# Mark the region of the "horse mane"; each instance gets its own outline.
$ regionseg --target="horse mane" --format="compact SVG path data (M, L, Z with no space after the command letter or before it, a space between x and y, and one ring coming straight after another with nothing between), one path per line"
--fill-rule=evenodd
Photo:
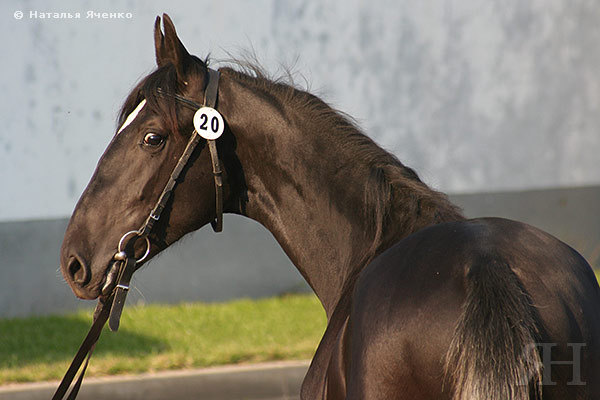
M245 60L240 62L233 60L234 68L226 68L227 73L234 75L237 80L263 94L263 98L270 96L276 99L276 103L290 106L299 113L305 113L310 116L310 120L317 122L323 132L338 146L353 154L354 160L364 166L367 179L364 188L364 203L366 226L373 226L374 244L398 240L398 233L410 234L426 226L433 224L464 219L461 209L451 203L446 194L433 190L422 181L414 170L401 163L396 156L383 149L362 131L352 117L334 108L316 96L297 86L293 79L293 74L286 70L285 75L271 79L259 64Z
M227 66L220 69L222 73L231 75L282 111L288 106L301 113L306 113L312 121L318 122L321 129L335 145L353 155L353 161L363 166L366 179L364 194L365 226L372 227L373 245L398 240L400 234L405 236L431 224L463 219L461 210L449 201L445 194L431 189L422 181L414 170L404 165L392 154L383 149L361 131L356 122L348 115L333 108L321 99L298 86L293 79L293 74L286 70L284 76L270 77L264 68L254 61L232 59L227 61ZM174 132L178 132L177 105L172 97L158 95L158 87L169 93L178 93L178 86L175 66L168 64L152 72L135 87L127 98L119 114L118 122L119 127L132 110L145 98L149 107L159 113L169 124ZM210 60L194 59L198 62L192 64L195 73L202 77Z

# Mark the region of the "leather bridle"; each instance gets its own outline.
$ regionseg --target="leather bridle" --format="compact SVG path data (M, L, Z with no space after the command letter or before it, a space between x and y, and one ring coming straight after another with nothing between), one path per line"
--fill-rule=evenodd
M95 345L107 320L112 331L117 331L132 276L149 254L151 245L148 237L154 226L161 216L184 168L187 164L192 154L203 137L194 129L184 151L171 174L156 204L140 228L126 233L122 236L117 247L117 252L114 256L114 262L118 264L117 285L108 296L101 297L96 307L93 324L51 400L63 400L80 366L85 363L67 399L72 400L76 398ZM158 89L159 95L173 98L182 105L196 111L206 107L215 109L218 95L219 72L207 67L207 84L205 90L203 105L181 96ZM216 193L216 217L211 223L214 232L221 232L223 225L223 180L215 139L206 139L210 153ZM146 247L144 254L139 259L135 258L133 247L136 241L141 239L145 241Z

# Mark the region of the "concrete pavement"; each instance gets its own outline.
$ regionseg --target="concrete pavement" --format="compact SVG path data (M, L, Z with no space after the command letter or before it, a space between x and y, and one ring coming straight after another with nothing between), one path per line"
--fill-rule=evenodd
M165 400L169 399L188 400L298 400L300 387L310 361L283 361L249 365L228 366L191 370L171 371L130 376L121 376L85 379L77 400ZM50 400L59 382L46 382L44 383L18 384L0 387L0 400Z

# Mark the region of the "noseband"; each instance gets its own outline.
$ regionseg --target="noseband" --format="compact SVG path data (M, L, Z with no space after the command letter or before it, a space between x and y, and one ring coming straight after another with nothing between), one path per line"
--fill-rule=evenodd
M149 237L154 225L160 218L183 170L200 141L206 137L211 158L216 194L216 218L210 223L215 232L221 232L223 225L223 186L222 173L215 141L224 127L220 126L218 135L206 136L201 133L194 117L194 124L195 128L188 142L184 151L171 174L156 204L143 224L139 229L125 233L120 240L113 258L118 265L117 285L110 295L100 299L94 313L94 321L91 328L78 351L55 393L52 400L59 400L63 399L77 372L84 361L85 363L67 399L71 400L76 398L92 353L103 327L107 320L112 331L117 331L132 275L149 254L151 245ZM207 84L205 90L203 105L173 93L168 93L158 88L159 95L173 98L182 105L199 113L207 108L218 114L215 110L218 92L219 72L207 67ZM144 239L146 247L143 256L136 260L133 249L133 244L140 239Z

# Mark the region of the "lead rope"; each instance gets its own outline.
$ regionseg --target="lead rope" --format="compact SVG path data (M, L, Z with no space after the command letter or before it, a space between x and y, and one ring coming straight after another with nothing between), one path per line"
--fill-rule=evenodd
M99 301L94 312L93 323L88 333L79 348L66 373L53 396L51 400L62 400L67 392L69 387L81 365L85 361L80 373L66 400L74 400L78 393L91 356L105 324L109 317L113 297L112 295L105 301Z
M120 315L123 307L128 286L131 276L136 269L137 259L128 256L125 260L116 261L120 263L119 270L119 275L121 279L118 286L108 298L99 300L93 315L93 323L88 333L79 348L67 371L51 400L63 400L78 371L83 363L83 366L71 390L66 399L73 400L76 398L80 388L92 354L104 326L109 318L117 318L116 325L118 329ZM113 306L117 301L118 298L121 303L120 310L117 314L113 314ZM108 321L110 326L112 321Z
M122 313L132 276L137 269L137 264L142 262L150 253L150 242L148 237L154 225L159 219L168 201L182 171L202 137L194 131L184 151L172 173L155 206L142 226L139 230L125 233L119 242L118 251L114 256L115 262L120 263L116 287L108 297L99 301L94 312L93 323L51 400L63 400L76 375L82 364L81 371L66 400L74 400L77 396L92 354L106 322L109 321L109 327L113 332L118 330ZM215 232L221 232L223 225L222 171L220 166L215 139L207 139L210 153L216 193L216 219L210 222ZM208 83L205 91L204 106L214 108L217 100L219 76L219 72L208 68ZM133 249L133 244L140 238L145 239L147 248L145 254L137 261L134 255L129 255L125 250L129 248ZM202 107L194 102L174 94L165 94L159 89L159 93L172 96L184 104L198 109ZM125 243L125 239L134 234L133 242Z

